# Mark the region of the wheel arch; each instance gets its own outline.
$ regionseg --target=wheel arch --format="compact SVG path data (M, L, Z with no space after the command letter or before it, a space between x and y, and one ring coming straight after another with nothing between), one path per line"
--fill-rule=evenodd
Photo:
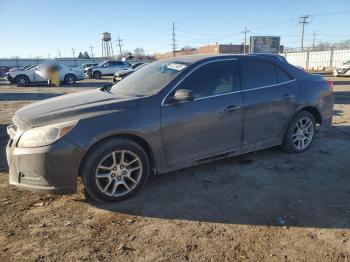
M306 106L302 108L301 108L297 113L301 111L305 111L311 113L315 119L316 123L320 125L322 124L322 117L320 112L318 108L314 106Z
M76 77L75 73L69 72L65 74L64 77L68 77L66 76L71 75L75 77Z
M78 176L81 176L81 168L83 164L89 153L93 151L97 146L109 140L117 138L122 138L130 140L136 143L144 149L149 159L152 171L156 167L156 163L153 150L152 149L150 145L145 139L140 136L134 134L126 133L119 133L121 134L116 134L105 137L97 141L88 148L83 157L81 161L80 160L79 171Z
M15 83L17 78L22 76L23 78L23 76L27 78L29 83L31 82L29 77L27 75L23 74L18 74L18 76L17 74L14 78Z

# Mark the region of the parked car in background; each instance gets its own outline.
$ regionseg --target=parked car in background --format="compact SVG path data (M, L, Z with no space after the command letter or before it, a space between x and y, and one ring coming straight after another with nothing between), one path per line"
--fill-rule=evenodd
M149 63L134 63L136 64L132 64L130 69L127 69L119 71L115 73L112 79L112 83L115 84L123 79L134 72L140 69Z
M45 70L50 63L46 63L32 67L23 70L19 69L7 72L5 76L9 82L17 84L17 86L28 86L29 84L43 82L47 82L48 78L45 73ZM77 69L71 68L62 64L57 64L59 69L60 80L67 84L74 84L78 80L84 80L84 74L82 69Z
M12 67L4 66L0 66L0 77L1 77L5 76L5 72L6 74L11 68Z
M333 72L333 76L337 77L338 76L350 76L350 60L344 63L340 66L334 68Z
M76 190L79 175L89 195L99 201L116 201L129 198L142 188L151 173L163 173L221 158L237 155L279 145L288 152L300 153L309 149L315 137L316 129L328 127L332 121L333 107L332 82L327 81L320 75L311 75L283 61L263 56L243 55L201 56L195 55L157 61L136 71L128 77L109 88L95 89L53 98L26 106L16 112L8 129L10 140L6 147L7 159L10 170L10 183L21 188L45 192L68 193Z
M99 64L97 63L85 63L77 67L74 68L79 69L80 69L84 70L89 67L97 66Z
M107 61L102 62L96 66L86 68L85 71L87 75L91 78L99 79L103 76L110 75L114 75L114 73L121 70L130 69L130 64L126 63L128 62L109 60Z

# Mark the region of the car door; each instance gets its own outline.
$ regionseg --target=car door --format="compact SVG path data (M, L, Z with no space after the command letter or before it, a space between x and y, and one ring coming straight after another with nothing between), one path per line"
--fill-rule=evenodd
M102 66L102 67L95 70L101 71L102 75L107 75L112 73L109 72L113 71L113 65L111 61L107 62L105 62Z
M125 63L117 61L115 63L114 71L113 69L113 74L116 72L123 70L128 68L128 67Z
M240 60L242 79L243 109L243 126L242 149L245 152L274 145L279 143L282 136L282 132L292 114L295 114L297 94L298 89L296 80L294 79L278 65L270 61L255 59L247 59Z
M42 65L41 67L40 65L33 68L30 73L32 76L33 80L30 81L34 82L38 82L47 81L48 79L45 72L45 66Z
M161 126L164 145L167 161L169 167L182 165L183 167L187 163L203 159L223 153L239 153L241 148L241 110L242 100L238 70L237 60L230 59L226 60L212 61L198 67L178 83L176 87L165 100L161 107ZM188 89L192 91L194 99L190 101L180 102L174 102L172 99L175 93L178 89Z

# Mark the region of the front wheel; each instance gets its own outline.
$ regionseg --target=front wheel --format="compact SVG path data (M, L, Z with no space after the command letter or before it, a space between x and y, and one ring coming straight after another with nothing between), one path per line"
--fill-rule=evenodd
M310 113L305 111L301 111L296 114L289 124L284 141L282 148L288 152L295 153L303 152L309 149L313 141L315 134L316 129L316 125L314 116Z
M97 71L93 73L93 78L97 79L101 79L102 75L103 74L99 71Z
M30 82L28 77L23 75L19 75L21 76L18 76L15 78L15 82L18 87L25 87L29 85L29 81Z
M143 187L147 180L150 172L150 166L147 154L140 145L130 140L118 138L119 139L111 139L97 146L86 158L83 164L81 171L82 180L88 194L94 199L98 201L103 201L114 202L126 199L131 197L139 191Z

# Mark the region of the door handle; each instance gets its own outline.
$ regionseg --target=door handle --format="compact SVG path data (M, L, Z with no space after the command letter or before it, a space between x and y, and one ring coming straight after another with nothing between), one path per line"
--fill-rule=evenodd
M232 112L240 108L240 106L231 105L227 107L226 107L224 111L227 112Z
M294 98L294 95L285 94L284 96L283 94L283 99L288 100L290 100Z

